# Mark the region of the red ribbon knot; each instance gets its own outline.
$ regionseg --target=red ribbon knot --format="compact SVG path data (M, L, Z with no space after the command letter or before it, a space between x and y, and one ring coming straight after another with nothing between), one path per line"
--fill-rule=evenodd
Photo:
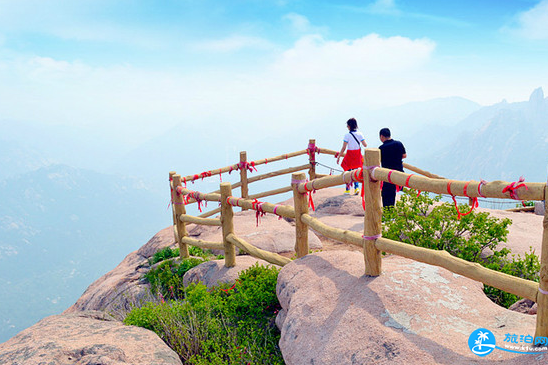
M502 193L504 193L508 192L511 198L515 200L520 200L520 199L516 191L518 189L522 187L525 187L527 191L529 189L528 188L525 183L523 183L525 179L522 175L519 180L517 182L513 182L505 187L502 191Z

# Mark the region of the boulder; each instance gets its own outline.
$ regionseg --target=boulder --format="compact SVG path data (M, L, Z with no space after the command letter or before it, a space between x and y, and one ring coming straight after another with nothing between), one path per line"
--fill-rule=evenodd
M315 206L315 210L310 209L310 213L318 216L331 215L342 215L359 216L364 217L364 212L362 204L362 200L360 195L348 195L344 194L344 188L335 187L318 190L312 193L312 199ZM293 198L291 198L281 203L281 204L293 206Z
M331 194L325 194L319 195L319 193L313 194L313 199L316 199L314 215L344 215L353 216L364 217L364 211L361 196L359 195L346 195L343 188L335 188L328 192Z
M281 330L280 345L286 364L454 364L487 362L501 364L540 364L546 362L547 354L526 355L497 350L483 358L473 355L467 343L473 331L482 328L492 331L499 346L504 346L505 334L535 335L535 317L507 310L491 302L482 292L482 284L444 269L396 256L383 257L383 273L377 277L364 276L364 260L362 252L330 251L312 254L294 261L282 268L278 279L277 294L282 308L275 322Z
M537 215L544 216L545 212L545 201L543 201L537 202L539 201L535 202L534 211L535 214Z
M236 235L251 244L259 248L270 252L279 253L293 252L295 249L295 238L296 236L295 227L287 221L272 214L267 214L257 218L255 211L241 211L234 214L234 230ZM209 241L222 242L222 228L214 226L197 226L188 230L189 236L193 238ZM312 250L317 250L322 248L322 244L319 238L310 229L309 234L309 248Z
M535 315L533 314L537 314L537 310L538 306L537 303L536 303L529 299L524 298L519 300L510 306L508 309L511 310L521 313Z
M121 365L125 364L138 365L183 365L177 354L166 345L154 332L134 326L126 326L102 312L86 311L75 313L56 315L47 317L0 345L0 364L13 365L38 364L59 365Z

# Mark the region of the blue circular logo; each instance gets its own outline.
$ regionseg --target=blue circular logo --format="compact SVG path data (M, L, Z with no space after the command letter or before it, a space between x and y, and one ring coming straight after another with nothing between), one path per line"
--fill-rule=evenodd
M494 334L490 331L483 328L481 328L474 331L469 337L468 344L471 351L478 356L482 357L487 355L491 353L496 347L496 342Z

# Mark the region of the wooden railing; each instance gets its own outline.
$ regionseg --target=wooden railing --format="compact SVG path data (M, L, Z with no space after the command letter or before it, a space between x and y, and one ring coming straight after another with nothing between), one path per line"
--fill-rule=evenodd
M181 257L188 257L188 244L208 249L223 249L225 254L225 267L235 266L235 246L255 257L283 267L292 260L281 255L257 248L238 237L234 230L233 211L234 206L294 219L296 232L295 250L297 259L308 254L308 232L310 228L329 238L363 248L365 275L378 276L382 271L381 252L386 252L444 268L453 272L538 303L536 330L535 336L548 336L548 209L544 216L541 255L540 283L508 275L455 257L446 252L419 247L381 237L382 210L380 181L389 182L421 191L467 197L471 199L480 197L507 199L518 196L520 200L544 201L548 191L546 183L528 183L514 191L506 189L511 183L501 181L485 182L449 180L406 164L406 168L421 175L410 174L380 167L380 149L365 149L363 168L331 176L317 174L315 170L315 154L335 155L336 151L316 148L314 140L310 140L309 147L305 150L247 163L246 154L242 152L240 163L216 170L219 173L240 169L240 182L233 184L226 182L220 184L220 191L206 194L192 191L182 186L182 180L187 181L202 175L190 175L184 178L174 172L170 172L175 237L179 245ZM330 227L309 215L308 194L312 191L340 185L354 181L362 182L364 191L364 228L363 233ZM308 164L276 171L250 178L246 177L249 167L308 154ZM210 242L189 238L186 229L186 223L222 226L223 242ZM259 194L249 195L247 187L249 183L292 172L291 185ZM185 204L202 201L220 202L220 208L196 217L186 215ZM283 193L293 190L294 206L258 202L257 198ZM232 188L241 187L241 197L232 196ZM306 180L306 174L299 171L308 169L310 181ZM205 218L220 212L220 218ZM206 176L217 174L213 171Z

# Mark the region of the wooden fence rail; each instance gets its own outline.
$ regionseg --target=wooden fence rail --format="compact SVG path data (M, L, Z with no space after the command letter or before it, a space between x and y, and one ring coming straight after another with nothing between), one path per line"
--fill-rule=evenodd
M222 242L218 242L206 241L192 238L188 237L183 237L182 240L185 244L192 245L203 249L220 250L224 250L224 245Z
M382 238L382 210L380 192L380 181L387 182L417 190L456 196L464 196L472 199L480 197L543 201L548 194L547 184L494 181L460 181L447 179L408 164L403 166L419 175L396 171L380 167L380 149L365 149L363 168L333 176L317 174L315 154L336 155L336 151L316 147L315 140L310 139L308 149L248 163L246 152L240 153L240 163L215 170L182 178L174 172L170 173L175 238L179 245L181 257L188 257L188 244L209 249L224 250L226 267L235 266L236 259L235 248L276 265L283 266L292 261L286 257L257 248L236 235L233 220L233 207L275 214L281 217L295 219L295 251L298 258L308 255L308 230L312 229L329 238L362 247L364 256L365 274L378 277L382 271L382 251L444 268L458 274L538 303L538 310L535 336L548 336L548 209L544 216L540 278L539 283L504 274L455 257L444 251L437 251ZM364 229L362 233L330 227L309 215L307 195L310 191L341 185L353 181L362 182L364 195ZM220 190L210 193L202 193L183 187L181 183L218 174L240 169L240 181L234 184L220 183ZM288 168L252 177L246 174L251 167L298 156L308 154L308 164ZM222 242L211 242L189 238L186 228L187 223L222 227ZM248 187L249 183L291 173L291 184L274 190L249 195ZM219 202L221 207L196 217L186 214L185 203ZM293 206L260 202L256 199L293 191ZM241 187L241 197L232 196L232 188ZM309 174L309 181L301 171L307 169ZM220 212L220 218L205 218Z
M291 259L285 257L278 254L263 250L256 247L239 238L233 234L229 234L227 238L229 242L230 242L242 250L248 253L252 256L280 266L283 266L291 262Z
M235 164L217 169L210 170L205 173L190 175L185 176L182 180L187 182L196 181L196 180L213 176L228 172L237 171L240 169L240 163ZM250 162L250 166L257 166L268 163L283 160L302 155L307 154L307 150L302 150L277 156L271 158L267 158Z

